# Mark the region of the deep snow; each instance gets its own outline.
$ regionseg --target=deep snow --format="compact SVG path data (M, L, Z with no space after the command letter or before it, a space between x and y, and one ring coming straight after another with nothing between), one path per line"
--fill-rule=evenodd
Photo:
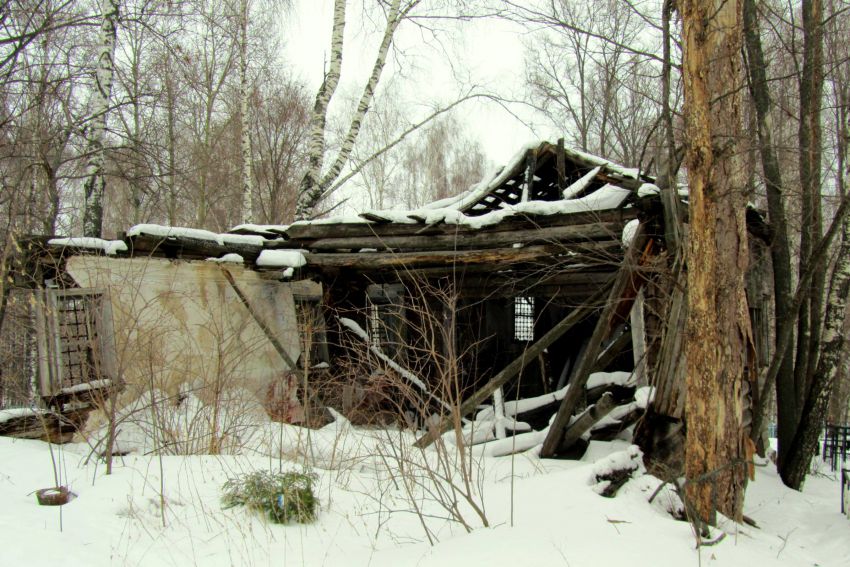
M850 565L850 521L839 513L839 486L835 477L811 475L802 494L783 488L772 465L759 468L747 491L746 512L761 528L726 526L729 535L718 545L697 550L689 524L672 519L664 509L675 505L674 496L665 488L652 505L646 502L660 481L644 474L626 484L615 499L602 498L593 490L593 471L629 456L627 442L593 443L582 461L539 460L531 452L513 457L488 457L476 446L472 451L472 485L480 487L489 528L462 502L458 510L474 529L468 534L459 523L444 520L448 512L415 488L416 506L406 496L404 477L397 474L401 463L408 468L409 477L422 479L423 461L437 467L434 448L421 457L410 449L414 435L397 431L353 429L342 419L316 431L265 422L240 431L242 454L222 456L170 456L130 455L116 459L114 474L105 477L103 464L87 460L90 450L85 443L53 447L61 476L78 497L62 508L38 506L33 491L55 485L49 446L42 442L0 438L0 565L160 566L171 565L345 565L496 566L563 565L572 567L616 565L647 566L831 566ZM276 526L241 508L221 510L221 487L227 478L253 469L301 469L307 461L318 475L321 510L316 524ZM427 543L423 520L437 543ZM160 495L166 502L163 525ZM393 457L404 447L402 460Z

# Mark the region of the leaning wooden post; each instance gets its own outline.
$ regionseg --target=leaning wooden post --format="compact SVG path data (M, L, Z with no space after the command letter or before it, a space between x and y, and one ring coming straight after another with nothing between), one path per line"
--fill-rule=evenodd
M598 308L599 304L607 294L608 285L598 291L583 305L577 308L519 356L510 363L500 372L488 381L484 386L474 393L462 403L458 411L460 417L467 415L476 409L478 405L489 397L499 388L516 375L529 363L570 329L583 320ZM443 433L448 430L453 422L454 416L450 415L445 417L427 433L415 442L415 446L421 448L427 447Z
M610 392L606 392L598 402L590 407L576 419L574 423L566 429L559 447L559 451L563 452L567 450L580 439L583 434L589 430L597 423L609 414L616 406L613 396Z
M603 342L610 333L614 317L620 308L620 304L630 285L641 285L633 280L640 261L639 252L647 241L642 223L633 239L612 287L583 357L579 361L569 383L569 388L550 427L539 456L546 458L554 456L561 445L567 425L582 396L586 383L598 357Z

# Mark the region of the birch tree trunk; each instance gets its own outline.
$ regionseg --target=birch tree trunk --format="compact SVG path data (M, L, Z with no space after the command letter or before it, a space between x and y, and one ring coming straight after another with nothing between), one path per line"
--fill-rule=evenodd
M85 236L100 237L102 233L103 217L103 203L106 185L104 168L105 164L104 145L107 117L114 73L114 58L119 10L119 0L100 0L99 4L102 14L100 33L100 44L95 79L95 85L90 103L91 117L87 130L87 153L86 177L84 188L83 232Z
M684 48L683 68L687 149L686 156L690 194L690 235L687 258L689 310L686 335L687 377L685 470L689 503L704 522L714 523L717 511L737 520L741 517L746 480L745 439L743 428L743 391L747 354L753 348L745 290L744 276L748 260L745 208L746 177L737 144L741 131L741 93L744 87L740 56L742 47L742 1L708 0L681 0L680 11L682 15Z
M332 187L350 158L364 119L369 109L386 63L388 52L399 24L421 0L410 0L401 10L401 0L392 0L388 12L386 25L370 76L365 86L353 117L339 151L327 171L322 175L324 160L324 132L328 104L338 82L342 58L342 37L345 21L345 0L337 0L335 4L332 43L331 66L325 81L319 91L313 113L309 166L301 184L296 214L296 219L306 219L313 215L320 201L328 196Z
M821 348L818 364L803 404L798 427L786 457L780 469L782 480L788 486L797 490L801 490L810 466L811 458L816 452L819 435L840 367L844 338L843 330L847 307L847 296L850 291L850 217L845 217L842 223L842 239L832 278L827 304Z
M328 105L336 90L340 78L343 55L343 42L346 14L346 0L335 0L331 44L330 65L323 81L317 93L310 122L308 161L307 171L301 181L296 208L296 219L307 219L312 211L310 203L319 199L315 197L322 190L318 187L324 161L325 145L325 132Z
M249 0L240 0L240 37L239 41L240 59L240 89L239 93L240 99L240 126L242 162L241 167L242 195L242 213L241 217L244 224L254 222L253 203L254 188L252 172L252 152L250 132L250 122L249 107L250 89L248 73L248 34Z

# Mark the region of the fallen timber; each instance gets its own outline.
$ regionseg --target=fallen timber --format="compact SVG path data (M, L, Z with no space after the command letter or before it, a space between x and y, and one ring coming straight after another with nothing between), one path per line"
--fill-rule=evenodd
M463 417L471 413L481 403L492 395L494 391L506 383L520 372L528 364L536 360L537 356L569 330L589 316L599 307L599 303L607 294L607 286L598 291L588 302L574 310L565 318L485 384L462 403L458 411L459 416ZM432 443L443 433L448 430L454 421L454 416L446 416L427 433L416 441L415 446L422 448L426 447Z
M540 453L540 457L553 457L557 452L569 448L565 442L565 430L574 411L578 405L584 392L584 388L590 375L602 346L602 342L610 335L618 312L625 308L620 302L630 303L629 299L633 302L641 283L640 278L636 277L641 262L648 254L653 242L648 241L641 227L630 245L629 250L612 287L605 305L588 344L587 350L574 370L569 381L571 387L564 398L547 435ZM637 254L643 249L643 259Z

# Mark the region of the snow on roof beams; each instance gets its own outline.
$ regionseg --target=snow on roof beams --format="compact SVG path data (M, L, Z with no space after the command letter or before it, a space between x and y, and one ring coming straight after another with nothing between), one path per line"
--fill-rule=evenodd
M457 209L470 216L482 215L526 201L556 201L583 197L609 183L630 190L636 190L643 182L637 169L625 168L602 158L576 150L564 148L562 144L554 145L547 142L539 142L525 146L503 167L455 198L446 199L427 205L424 209Z
M68 248L84 249L100 251L108 255L115 255L119 252L126 252L128 248L126 244L123 240L105 240L100 238L88 237L72 237L68 238L55 238L48 240L48 245L53 247Z

